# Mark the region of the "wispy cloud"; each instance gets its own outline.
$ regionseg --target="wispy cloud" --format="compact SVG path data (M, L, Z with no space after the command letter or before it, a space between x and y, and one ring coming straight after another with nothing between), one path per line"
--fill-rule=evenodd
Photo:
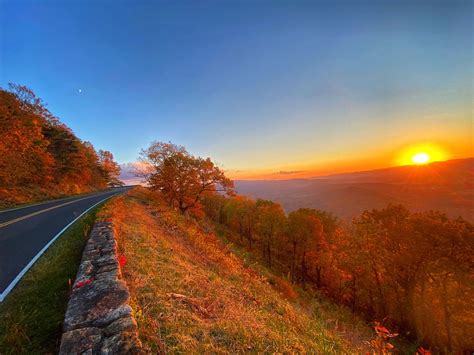
M300 173L304 173L306 171L302 170L300 170L288 171L282 170L278 172L274 172L273 175L291 175Z
M142 172L146 169L146 165L141 162L130 162L132 163L120 164L121 172L119 178L122 181L127 184L133 185L138 184L144 184L144 179L136 174Z

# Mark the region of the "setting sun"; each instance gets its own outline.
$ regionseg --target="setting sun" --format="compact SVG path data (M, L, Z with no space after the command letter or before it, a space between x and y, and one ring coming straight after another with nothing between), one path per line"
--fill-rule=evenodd
M424 152L421 152L414 155L413 155L411 159L413 163L418 165L427 164L430 160L430 155Z
M421 143L406 147L402 149L398 156L396 160L397 165L422 165L438 161L443 161L449 158L448 153L441 146L434 143Z

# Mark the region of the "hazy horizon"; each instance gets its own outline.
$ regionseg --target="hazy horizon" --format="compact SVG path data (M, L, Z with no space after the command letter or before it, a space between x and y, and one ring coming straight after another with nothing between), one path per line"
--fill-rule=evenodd
M380 171L390 170L396 168L400 168L413 166L413 164L407 164L405 165L395 165L371 169L367 169L347 171L343 171L335 173L308 176L296 177L292 176L300 172L286 172L274 173L270 175L259 176L255 178L245 178L233 179L236 181L245 181L249 182L256 181L285 181L307 179L329 178L347 175L369 173ZM144 182L142 178L135 175L134 173L136 166L140 162L132 162L130 163L126 163L120 164L121 169L120 180L129 185L140 184ZM467 160L474 160L474 156L469 156L471 157L458 158L436 161L432 161L424 166L431 166L448 162Z

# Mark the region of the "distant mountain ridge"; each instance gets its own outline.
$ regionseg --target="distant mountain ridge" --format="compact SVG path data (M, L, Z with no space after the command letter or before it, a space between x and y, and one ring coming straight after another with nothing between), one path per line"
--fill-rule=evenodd
M303 179L281 180L276 181L268 180L255 180L251 181L239 180L235 182L237 192L251 197L269 199L280 202L287 212L302 207L318 208L332 212L343 218L350 218L368 209L381 208L390 203L403 204L412 211L439 210L453 217L461 216L470 221L474 221L474 157L463 159L458 159L418 166L403 166L367 171L355 172Z

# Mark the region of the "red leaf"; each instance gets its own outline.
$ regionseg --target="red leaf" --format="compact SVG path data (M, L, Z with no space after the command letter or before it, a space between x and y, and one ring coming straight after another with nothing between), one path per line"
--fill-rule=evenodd
M121 268L123 268L126 263L127 260L125 256L123 255L121 255L118 260L120 267Z
M86 280L82 280L76 283L75 288L80 288L91 283L92 283L92 279L84 279Z

